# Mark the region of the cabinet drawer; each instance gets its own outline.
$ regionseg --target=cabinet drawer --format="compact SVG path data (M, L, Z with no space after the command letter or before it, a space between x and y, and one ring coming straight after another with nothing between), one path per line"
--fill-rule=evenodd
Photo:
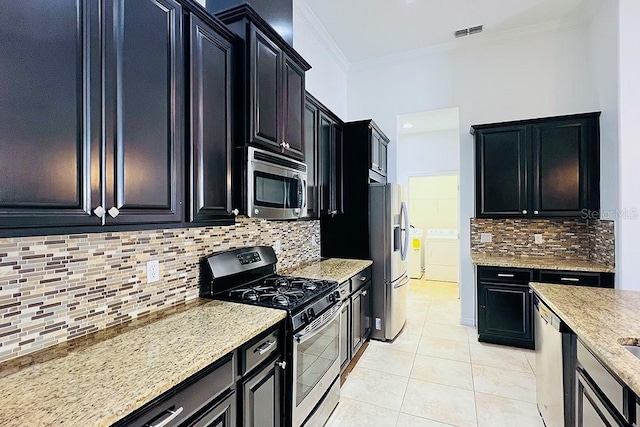
M241 367L240 374L243 375L250 371L254 368L274 355L280 352L279 327L277 327L264 334L259 338L252 341L248 344L242 347L241 356Z
M480 281L503 282L528 284L527 283L533 280L533 271L525 269L492 268L478 267L478 276Z
M600 274L598 273L551 271L540 271L540 282L549 283L588 286L600 286Z
M216 398L232 388L235 382L234 371L234 358L231 354L226 356L217 367L203 370L201 374L196 374L194 379L187 379L184 384L177 387L175 392L170 391L166 397L162 397L148 409L143 409L139 414L135 413L115 425L128 427L159 424L171 417L172 421L161 425L172 426L177 426L195 414Z
M588 376L598 387L620 414L624 414L624 388L591 353L579 340L577 346L577 354L578 366L581 366Z
M364 270L350 279L351 283L351 291L354 292L361 288L365 284L370 280L372 275L372 270L370 266Z
M348 299L350 294L351 294L351 280L347 280L341 284L339 288L341 299L344 301Z

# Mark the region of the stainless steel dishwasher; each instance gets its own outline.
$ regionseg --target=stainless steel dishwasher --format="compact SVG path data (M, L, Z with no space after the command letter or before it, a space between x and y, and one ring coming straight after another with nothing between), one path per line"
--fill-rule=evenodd
M546 427L573 427L575 423L574 403L575 397L576 336L558 316L535 295L534 299L535 313L534 317L536 366L535 370L538 408Z

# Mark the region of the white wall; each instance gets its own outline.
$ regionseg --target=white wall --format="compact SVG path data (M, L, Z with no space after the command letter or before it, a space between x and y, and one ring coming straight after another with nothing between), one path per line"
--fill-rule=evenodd
M593 88L593 76L591 71L589 34L587 27L571 27L565 30L485 45L476 46L472 49L446 52L402 63L376 64L353 64L348 78L348 120L372 117L393 140L397 140L396 116L404 113L454 107L458 107L460 115L460 194L461 274L460 278L462 322L469 325L475 323L475 288L474 273L469 254L469 220L474 215L473 140L468 132L471 125L484 123L594 111L599 107ZM396 143L390 145L390 173L392 178L397 176L396 161Z
M638 121L640 117L640 50L638 46L640 39L640 28L636 25L640 14L640 3L636 0L619 0L619 145L619 196L620 208L629 210L633 209L640 210L640 185L638 185L638 168L640 164L640 143L638 135ZM617 268L618 284L620 288L627 289L640 290L640 281L637 274L637 264L640 259L640 219L637 215L633 217L623 217L616 223L618 227L617 240L618 251Z
M406 187L409 182L409 176L430 175L449 173L457 173L459 166L459 129L454 129L443 130L399 135L397 149L397 164L402 166L397 169L397 182Z
M304 0L295 0L293 21L294 27L294 47L310 64L312 68L306 75L306 89L342 119L346 119L347 105L347 74L349 63L333 40L326 31L308 5Z

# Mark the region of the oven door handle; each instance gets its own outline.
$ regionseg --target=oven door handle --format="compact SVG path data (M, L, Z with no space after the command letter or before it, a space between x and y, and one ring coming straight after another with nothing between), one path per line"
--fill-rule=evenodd
M334 320L340 316L342 306L342 302L333 307L338 307L335 312L328 320L318 327L311 330L303 334L295 334L294 339L297 344L301 344L312 338L315 334L320 332L329 327Z

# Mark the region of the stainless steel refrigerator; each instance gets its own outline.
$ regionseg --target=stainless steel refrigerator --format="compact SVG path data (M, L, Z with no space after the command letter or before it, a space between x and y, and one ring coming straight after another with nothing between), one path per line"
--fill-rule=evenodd
M370 251L373 262L372 287L372 314L373 324L371 338L386 341L393 340L398 334L406 323L409 278L407 272L407 259L409 236L409 222L406 199L407 193L405 188L397 184L371 184L369 188L370 195L369 214L369 229Z

